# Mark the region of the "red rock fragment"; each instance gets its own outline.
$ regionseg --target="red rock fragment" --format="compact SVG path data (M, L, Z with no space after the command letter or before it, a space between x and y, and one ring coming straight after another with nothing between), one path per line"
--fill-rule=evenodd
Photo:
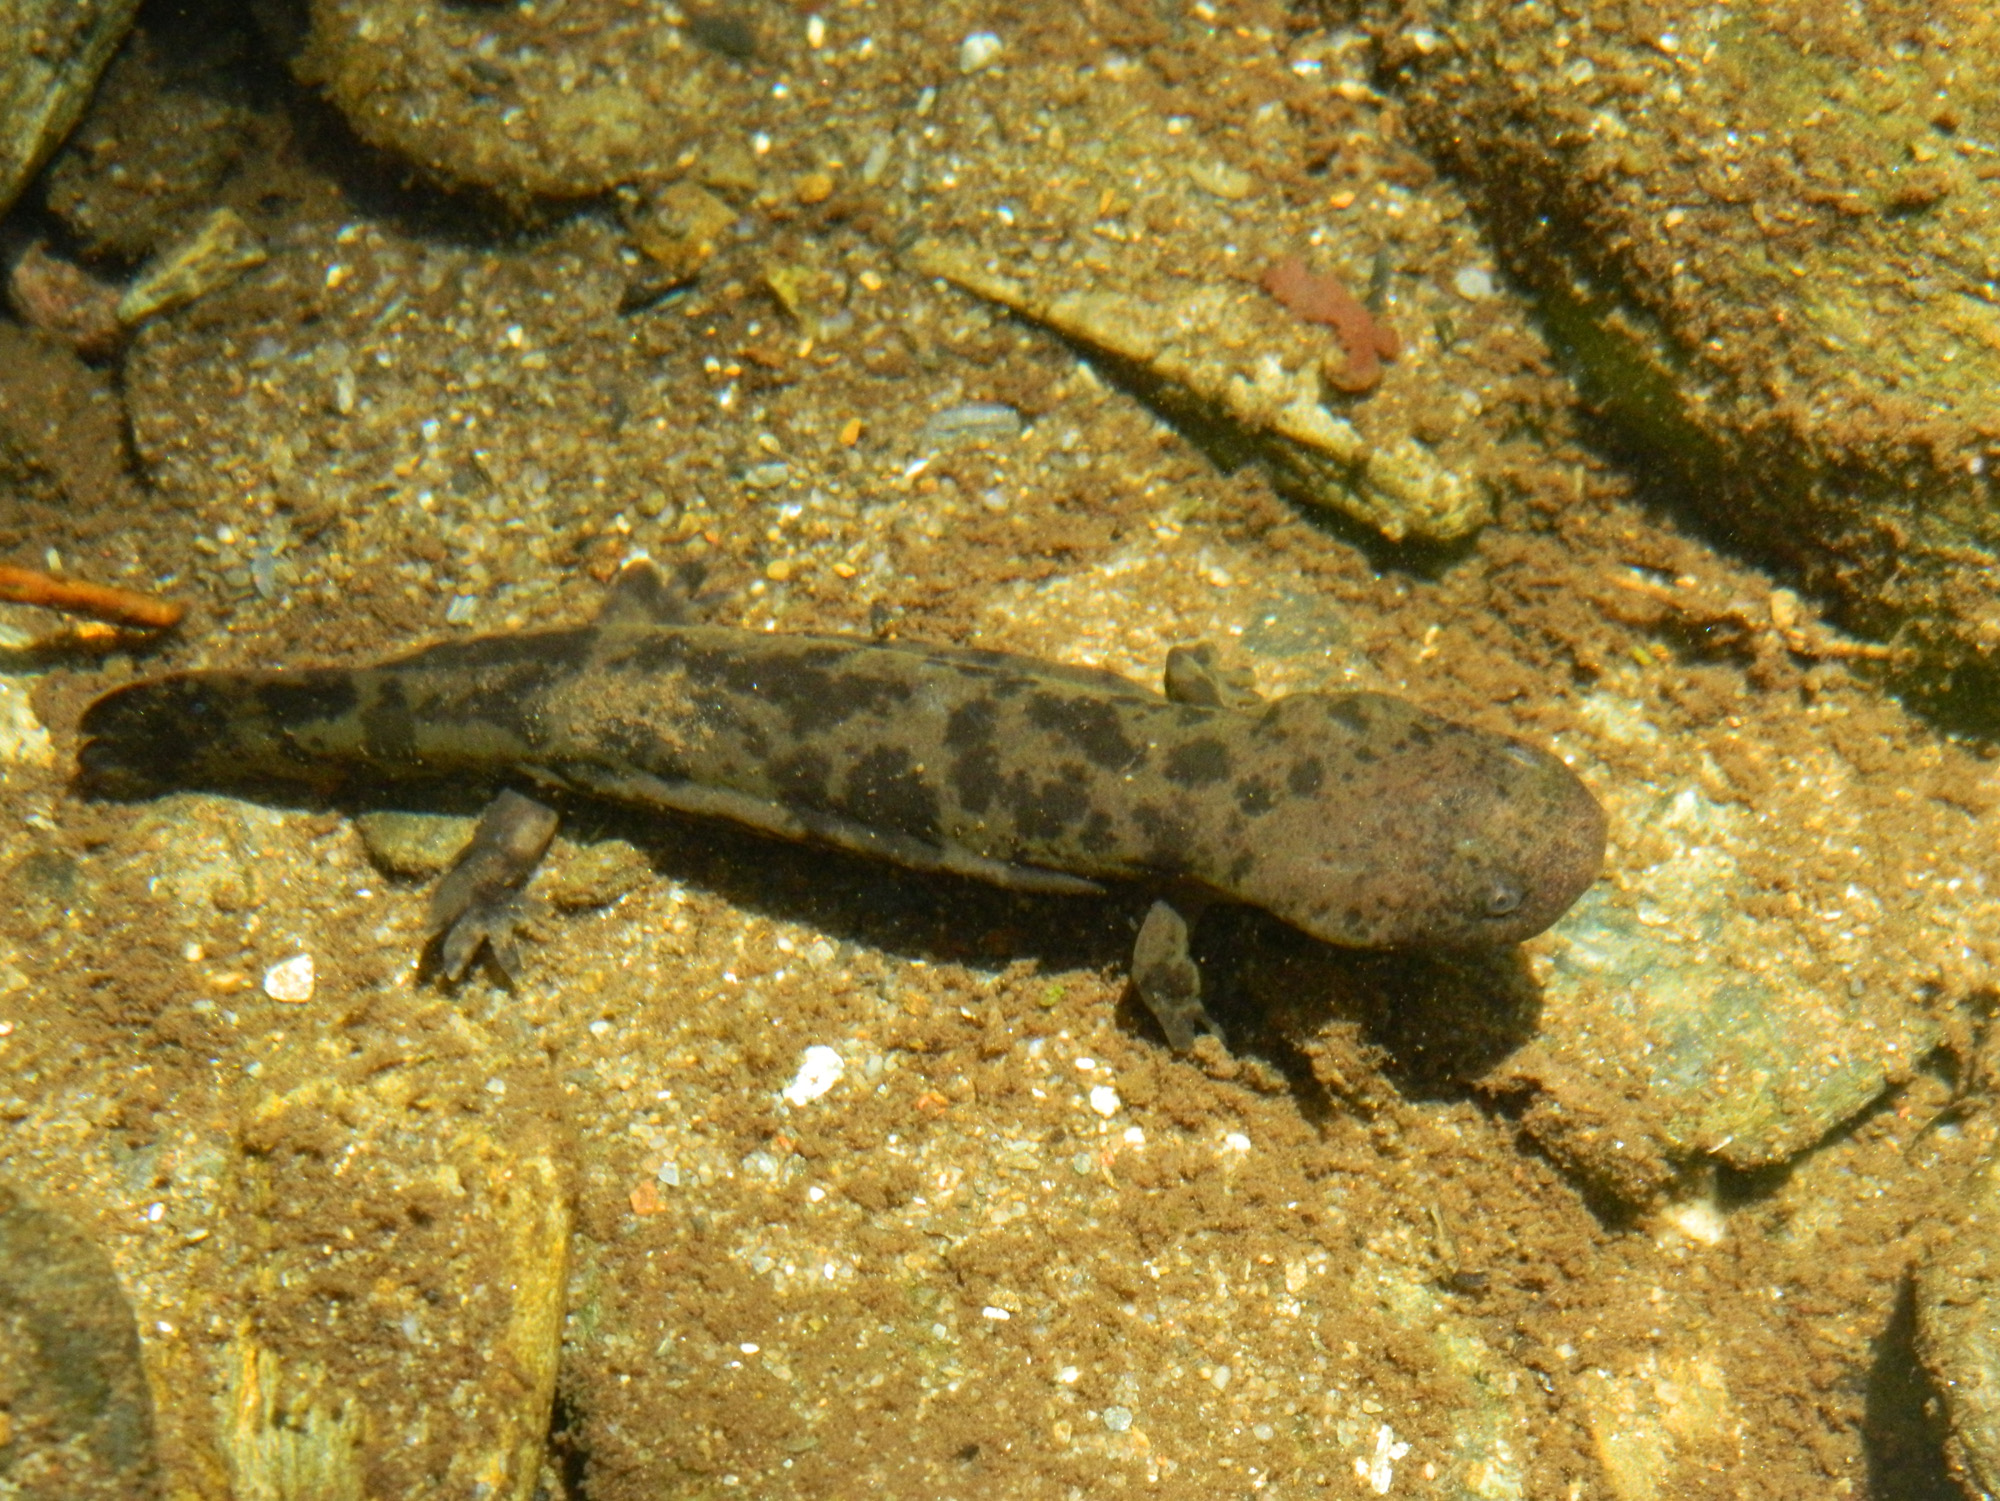
M1322 375L1333 387L1352 395L1371 390L1381 379L1381 360L1393 360L1400 352L1399 336L1331 276L1310 274L1302 260L1294 256L1274 264L1263 276L1261 286L1296 316L1305 321L1332 326L1345 354L1344 362L1329 358L1321 364Z
M51 255L37 242L20 255L8 274L9 299L16 313L27 323L61 338L86 359L100 359L114 352L125 333L116 316L119 294L118 290L94 278L73 263Z

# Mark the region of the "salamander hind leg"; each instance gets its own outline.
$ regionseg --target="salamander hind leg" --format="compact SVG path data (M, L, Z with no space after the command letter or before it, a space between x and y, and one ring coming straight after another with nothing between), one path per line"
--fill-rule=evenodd
M1198 1034L1205 1031L1221 1038L1221 1031L1201 1002L1201 973L1189 953L1189 928L1183 916L1165 901L1155 901L1144 919L1133 950L1131 976L1136 989L1177 1052L1191 1051Z
M460 980L483 948L512 983L518 976L521 961L515 935L533 916L532 906L520 890L550 844L559 821L553 810L518 793L504 791L483 812L469 843L430 894L427 929L436 947L437 968L451 983Z

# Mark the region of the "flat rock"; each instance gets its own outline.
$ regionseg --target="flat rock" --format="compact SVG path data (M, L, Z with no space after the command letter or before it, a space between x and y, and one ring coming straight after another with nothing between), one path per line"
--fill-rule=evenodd
M0 1438L0 1490L18 1496L62 1496L68 1501L137 1501L157 1494L152 1402L142 1365L134 1314L108 1257L74 1222L55 1210L30 1203L0 1183L0 1389L7 1393L5 1436Z
M599 0L555 14L496 7L444 8L401 0L318 0L311 8L310 40L295 62L301 78L320 87L362 138L456 185L482 188L511 199L589 197L620 183L666 175L688 143L755 97L740 62L701 43L684 23Z
M1996 299L2000 94L1983 59L2000 43L1992 8L1978 1L1720 9L1680 0L1636 10L1573 15L1486 0L1447 0L1406 13L1386 44L1418 136L1461 176L1510 262L1536 290L1550 332L1614 424L1737 544L1785 561L1834 602L1850 627L1903 648L1903 668L1932 689L1989 683L2000 650L1994 559L2000 540L1995 444L2000 425L2000 299Z

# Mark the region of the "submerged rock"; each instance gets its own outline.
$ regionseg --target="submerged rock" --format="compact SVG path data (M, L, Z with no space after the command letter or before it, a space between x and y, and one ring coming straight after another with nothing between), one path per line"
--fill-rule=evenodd
M589 197L624 182L666 175L689 140L750 99L738 62L697 35L698 28L614 4L594 3L543 15L527 9L441 6L397 0L317 0L311 11L310 38L294 63L301 78L320 87L362 139L409 161L447 183L487 190L507 199Z
M0 8L0 33L8 42L0 52L0 214L10 208L26 184L76 123L91 98L99 76L131 25L139 0L10 0Z
M1548 8L1467 0L1416 7L1385 43L1419 137L1462 177L1509 260L1538 294L1546 326L1616 430L1737 544L1786 563L1834 602L1848 627L1905 648L1903 666L1927 686L1990 684L2000 661L1995 555L2000 546L2000 200L1992 193L2000 110L1993 69L1974 63L1997 43L1987 5L1714 8L1679 0L1633 12L1562 14Z
M152 1400L145 1380L134 1313L104 1252L64 1215L24 1202L13 1190L0 1183L0 1390L7 1404L0 1414L0 1491L11 1496L62 1496L74 1501L130 1501L156 1494Z

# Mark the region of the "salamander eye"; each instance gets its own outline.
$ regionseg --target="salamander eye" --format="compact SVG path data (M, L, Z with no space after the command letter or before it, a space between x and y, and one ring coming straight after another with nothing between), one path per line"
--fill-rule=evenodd
M1485 913L1488 917L1499 918L1511 915L1521 907L1526 895L1519 882L1510 877L1501 876L1495 878L1488 889L1485 901Z

